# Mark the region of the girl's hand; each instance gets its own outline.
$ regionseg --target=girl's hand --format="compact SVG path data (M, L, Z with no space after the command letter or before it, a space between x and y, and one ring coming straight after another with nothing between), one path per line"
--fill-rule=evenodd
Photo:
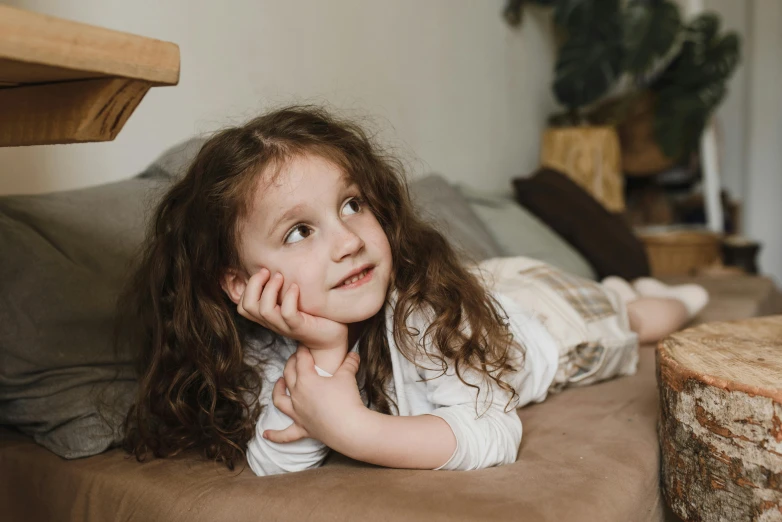
M283 276L278 271L273 277L268 269L263 268L249 279L238 305L238 312L241 316L256 322L277 333L295 340L314 350L343 348L347 352L348 332L348 325L299 311L298 307L299 291L298 285L292 284L280 301L279 295L283 285Z
M274 405L293 420L294 424L283 430L268 430L263 433L264 437L273 442L284 443L293 442L302 438L314 438L329 446L336 440L347 436L354 419L366 408L361 398L355 376L359 367L359 356L354 352L349 353L332 377L323 377L317 374L311 353L305 346L299 346L298 351L287 361L283 377L276 382L272 396ZM286 387L290 393L290 397L285 393Z

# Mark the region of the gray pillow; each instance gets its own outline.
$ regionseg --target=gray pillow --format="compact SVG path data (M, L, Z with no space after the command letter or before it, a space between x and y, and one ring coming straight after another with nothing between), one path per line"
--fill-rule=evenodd
M525 256L543 261L575 275L594 280L596 279L596 273L586 259L567 242L541 221L516 202L511 195L506 196L489 194L479 190L460 185L458 189L466 199L470 206L493 235L500 246L503 256Z
M53 452L65 458L77 458L97 454L121 441L121 423L132 400L136 384L131 354L115 354L111 339L117 297L128 273L131 257L143 240L147 218L172 180L181 176L206 139L198 136L165 150L144 172L132 179L78 190L29 196L0 196L0 282L0 423L13 425Z
M410 191L414 205L421 216L439 229L466 261L478 261L502 255L502 249L481 220L471 208L467 201L458 190L441 176L435 173L411 182Z
M128 261L143 239L144 221L168 181L137 178L84 189L39 195L0 197L0 313L0 424L12 424L61 457L74 458L100 453L120 440L119 426L130 402L135 384L130 355L115 354L111 340L116 298L128 270Z
M207 139L206 137L194 137L171 147L159 155L137 178L148 179L179 178L183 176L186 170L190 165Z

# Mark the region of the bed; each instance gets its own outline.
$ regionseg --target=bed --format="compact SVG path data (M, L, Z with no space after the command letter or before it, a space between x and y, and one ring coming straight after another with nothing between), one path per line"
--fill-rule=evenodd
M0 512L5 521L39 521L169 520L173 521L258 520L478 520L591 521L612 522L677 520L665 507L659 489L658 406L654 346L643 346L637 374L586 387L567 390L538 404L517 410L525 429L517 460L513 465L467 472L382 469L332 453L322 468L283 476L257 477L247 468L232 471L188 454L176 458L138 463L116 447L85 458L64 459L12 425L0 426ZM28 33L56 28L56 38L107 38L131 61L146 55L148 68L129 65L88 66L65 53L10 53L11 46L0 44L0 114L0 145L85 141L112 139L150 86L175 84L178 78L178 49L170 44L108 33L0 6L0 41L22 25ZM25 197L4 197L0 209L0 241L12 241L1 232L4 225L21 223L44 239L37 248L48 248L61 271L77 263L88 276L103 275L126 253L111 242L139 219L141 205L132 201L124 220L120 206L128 203L128 190L144 190L175 175L184 162L167 156L132 180L68 193ZM441 178L418 181L413 190L435 198L445 222L465 224L454 232L475 249L502 248L486 244L488 237L513 243L512 234L535 231L534 240L516 243L530 248L549 242L549 249L506 253L552 259L571 271L590 270L568 245L512 207L515 216L505 231L486 231L498 206L481 207L480 198L471 200L472 210ZM713 297L698 321L739 319L782 312L782 296L769 278L746 276L677 279L702 283ZM39 257L0 266L0 287L7 304ZM56 335L75 324L84 331L97 314L88 308L78 319L44 321ZM40 112L37 103L53 93L67 106L84 108L86 112ZM93 218L100 213L99 204L109 207L121 218L111 224ZM111 121L94 108L112 99L119 103ZM6 328L0 341L0 349L7 349L13 332L24 328L20 321ZM47 340L43 327L34 326L22 339ZM116 98L122 86L135 85L134 96ZM56 125L39 126L41 115L51 116ZM193 156L193 144L177 151ZM27 77L9 75L11 71L24 71ZM80 212L79 219L59 219ZM72 61L57 65L51 58ZM21 99L29 110L18 110ZM12 359L0 353L4 365ZM482 211L486 222L475 221ZM69 283L83 286L81 279Z
M659 488L659 452L656 428L658 403L653 346L643 346L638 374L579 389L570 389L541 403L518 410L525 430L517 462L509 466L468 472L445 472L384 469L332 454L322 468L289 475L258 478L248 468L234 472L192 456L140 464L117 449L86 459L64 460L10 428L0 428L0 508L6 520L80 520L84 521L127 520L213 521L320 520L454 521L459 520L609 521L613 522L679 520L664 507ZM720 279L701 278L714 297L698 321L727 318L730 310L740 314L765 315L782 311L780 294L767 278L744 276Z
M659 489L658 405L654 346L642 346L638 374L582 388L567 389L542 403L517 410L525 428L517 460L513 465L467 472L382 469L332 453L322 468L281 476L257 477L248 468L232 471L193 455L139 463L117 448L86 458L64 459L11 426L0 426L0 508L5 520L140 520L180 520L188 522L223 520L424 520L515 520L556 521L569 520L610 522L678 520L664 506ZM156 183L173 164L164 157L133 180L66 193L40 196L38 200L0 197L0 218L14 209L14 220L25 221L22 210L56 207L73 227L94 227L103 204L123 216L122 207L134 198L125 197L137 183ZM695 281L707 287L713 299L696 321L727 320L782 312L782 295L768 278L736 274L730 277L679 278L670 282ZM66 252L68 259L52 270L59 273L58 284L84 285L81 280L63 281L63 276L76 259L93 271L106 272L117 263L115 257L102 258L96 254L110 244L111 229L134 219L122 219L103 231L66 235L40 216L34 226L54 243L52 259L61 259L57 252ZM441 177L430 176L412 183L412 194L450 224L462 222L450 239L456 242L475 239L472 249L486 248L484 222L465 220L468 202ZM55 330L59 337L64 324L60 316L41 319L41 330ZM68 318L82 329L97 315L91 308L77 322L72 319L81 309L72 309ZM14 270L0 268L0 274L16 273L18 278L35 263L22 259ZM27 286L22 282L0 281L10 291ZM567 250L548 250L552 258L566 259ZM68 243L70 237L90 237L92 242ZM198 144L174 148L192 154ZM0 243L9 240L0 219ZM513 215L514 230L522 229L519 215ZM89 219L76 220L72 214L83 215L87 206ZM540 248L542 240L529 247Z

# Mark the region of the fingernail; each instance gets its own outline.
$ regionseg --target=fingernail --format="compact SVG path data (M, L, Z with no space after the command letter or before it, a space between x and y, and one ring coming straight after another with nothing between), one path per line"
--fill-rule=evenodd
M264 439L268 439L267 433L265 432L264 431L262 435Z

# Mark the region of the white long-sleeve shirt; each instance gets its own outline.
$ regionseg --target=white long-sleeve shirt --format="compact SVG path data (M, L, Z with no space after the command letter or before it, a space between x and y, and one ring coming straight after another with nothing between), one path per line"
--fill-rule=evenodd
M519 396L515 403L507 405L510 395L492 381L472 371L462 371L462 378L480 387L480 392L466 385L456 376L452 361L448 361L448 370L443 376L441 364L432 361L420 349L416 354L417 366L400 353L392 334L393 303L387 304L385 309L388 332L387 336L393 371L393 382L389 384L388 392L398 406L398 415L405 416L428 414L440 417L446 421L455 435L457 446L450 459L436 470L470 470L511 463L516 459L522 435L522 424L514 408L545 399L557 369L559 354L556 342L536 318L505 296L493 294L508 316L513 337L525 350L524 362L515 357L511 363L522 370L505 376L504 380L514 387ZM251 469L258 475L263 476L303 470L320 466L328 454L329 448L319 441L309 438L290 443L275 443L261 437L264 430L279 430L290 426L293 421L274 406L271 397L272 386L281 377L286 361L297 350L297 342L279 337L272 348L262 351L266 362L260 403L265 406L257 422L255 437L248 443L247 458ZM428 325L423 313L412 315L410 325L423 335ZM427 354L436 348L424 343ZM316 366L319 375L330 375Z

